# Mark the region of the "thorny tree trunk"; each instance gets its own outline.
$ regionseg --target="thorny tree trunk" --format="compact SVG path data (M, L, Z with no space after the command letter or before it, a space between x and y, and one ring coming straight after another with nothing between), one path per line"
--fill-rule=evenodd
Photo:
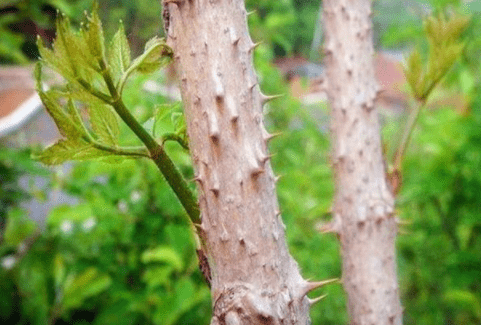
M199 192L199 201L202 217L202 224L197 226L208 266L204 265L204 272L210 280L214 313L211 324L239 325L244 324L309 324L309 302L306 293L321 284L303 281L296 263L288 253L284 233L284 227L279 213L275 187L275 178L270 166L266 143L270 137L263 125L262 105L269 99L259 91L258 81L252 65L252 55L255 47L248 33L245 8L243 0L166 0L164 4L164 16L169 44L173 49L180 80L190 140L190 146Z
M375 79L373 60L372 25L370 20L371 10L371 0L324 0L324 16L326 28L326 42L325 46L327 65L328 92L332 113L332 128L334 144L333 160L336 183L336 194L333 212L334 217L331 230L338 233L341 241L343 261L343 283L348 296L348 306L352 324L367 325L402 324L402 316L396 272L395 241L397 226L394 214L394 197L387 185L380 138L380 130L377 113L373 106L378 88Z

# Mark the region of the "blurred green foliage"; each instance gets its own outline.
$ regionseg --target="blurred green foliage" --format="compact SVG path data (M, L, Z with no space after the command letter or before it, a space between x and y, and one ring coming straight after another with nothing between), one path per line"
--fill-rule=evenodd
M262 1L246 0L246 6L250 12L249 19L249 27L252 38L257 41L261 41L272 46L275 56L282 56L291 55L295 53L303 53L307 55L313 40L314 32L320 13L320 2L312 0L305 1L293 0L272 0Z
M83 18L84 12L92 8L94 0L4 0L0 5L0 54L0 63L9 63L24 64L38 57L38 51L35 44L38 33L48 42L53 35L56 13L57 9L78 25ZM141 54L145 42L155 35L161 35L163 31L162 24L158 21L161 17L161 6L160 1L143 0L131 1L108 0L100 2L100 14L106 28L105 33L109 39L116 33L119 20L123 21L134 56Z
M35 223L28 218L25 211L11 206L8 209L7 222L1 243L0 296L9 298L0 300L0 322L11 324L189 324L208 323L210 316L210 294L198 267L191 228L177 199L159 173L157 167L148 160L127 160L117 164L94 162L76 164L70 175L52 174L50 185L80 199L78 206L61 205L54 208L46 219L46 228L39 232ZM134 112L154 114L155 104L166 102L166 98L160 95L143 96L139 90L148 77L139 76L130 82L124 95L135 104ZM165 144L185 174L193 178L188 153L174 141ZM160 132L175 130L176 118L158 120L156 127ZM122 141L128 141L132 136L124 125L120 131ZM9 172L10 177L15 178L16 174Z

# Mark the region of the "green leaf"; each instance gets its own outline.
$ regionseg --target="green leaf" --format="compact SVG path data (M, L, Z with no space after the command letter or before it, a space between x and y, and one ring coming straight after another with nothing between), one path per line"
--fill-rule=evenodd
M155 313L154 318L155 323L165 325L170 325L175 324L183 314L190 310L197 304L204 300L209 295L208 289L204 287L200 288L195 287L191 279L187 278L183 278L175 283L174 292L170 295L162 298L162 302L158 307Z
M74 81L76 75L68 58L68 56L65 52L65 48L62 46L61 42L57 37L53 45L53 51L45 47L41 38L39 36L37 39L37 45L41 58L41 60L51 67L53 69L59 73L66 79L70 81Z
M94 131L101 141L106 144L115 146L118 145L118 140L120 132L119 127L119 123L116 115L110 107L106 105L100 104L92 103L89 107L90 122Z
M64 280L65 279L66 271L65 263L64 259L60 253L56 253L53 264L54 272L54 280L56 288L59 288Z
M165 265L163 266L158 266L152 267L147 269L142 276L142 280L151 288L154 288L165 284L169 284L170 280L170 275L175 271L173 267L169 265Z
M26 315L29 321L28 323L34 325L43 325L48 323L49 309L50 304L49 302L47 288L47 280L46 276L48 273L38 257L30 255L23 260L19 268L18 279L17 284L19 288L19 293L22 298L22 315Z
M444 302L451 307L455 307L471 312L477 319L481 319L481 300L473 293L467 290L461 290L451 289L444 293L443 298Z
M144 264L155 262L163 262L173 266L177 271L181 271L183 268L183 263L181 258L178 253L171 248L167 246L159 246L152 249L147 250L142 253L141 260Z
M410 55L408 59L408 65L406 71L405 69L406 78L416 98L420 98L422 94L421 88L424 88L423 83L424 85L423 65L421 60L421 56L418 49L415 49Z
M36 223L30 219L24 210L17 208L10 210L7 216L6 229L5 227L4 240L5 244L15 247L21 243L35 232L36 228Z
M87 17L89 22L85 36L85 39L92 54L97 60L103 60L105 52L103 31L101 21L98 14L98 3L94 1L92 12L90 17Z
M52 117L59 131L64 137L71 138L80 138L87 135L83 126L83 125L76 116L72 116L65 111L58 102L57 97L59 93L54 90L50 90L46 92L41 91L41 85L37 85L37 90L41 99L41 100L50 116Z
M171 48L166 44L164 39L160 39L156 37L154 37L146 43L145 49L143 54L134 60L131 68L135 71L142 73L150 73L155 71L169 64L172 60L173 56L173 52Z
M48 226L53 228L61 226L65 221L76 223L81 223L93 216L92 206L86 203L73 206L67 205L61 205L54 207L48 216L46 221Z
M96 267L88 267L85 271L78 275L72 275L68 276L64 284L63 298L61 303L64 312L73 309L81 307L85 299L95 296L107 289L111 285L112 281L108 275L100 273Z
M114 80L117 80L122 75L123 75L130 65L131 61L131 56L130 49L127 38L126 38L123 24L121 23L120 27L114 36L111 43L109 50L109 57L108 61L112 71L115 75Z
M43 150L42 152L34 156L34 158L39 160L43 163L49 165L57 165L70 160L84 160L111 156L114 154L97 149L92 144L80 139L75 140L71 139L66 140L61 140Z

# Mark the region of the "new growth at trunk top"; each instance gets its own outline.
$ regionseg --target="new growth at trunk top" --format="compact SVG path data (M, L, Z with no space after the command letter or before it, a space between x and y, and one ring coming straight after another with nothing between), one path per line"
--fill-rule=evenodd
M409 115L408 120L404 128L392 160L392 166L389 172L389 177L394 185L393 191L397 193L401 184L400 173L403 157L422 108L426 106L429 98L433 91L461 55L465 45L460 39L461 34L466 28L470 21L470 17L465 16L458 14L453 14L447 18L442 14L426 18L424 22L424 30L426 39L428 43L428 52L424 60L419 46L412 51L408 58L404 73L408 82L409 87L416 102Z

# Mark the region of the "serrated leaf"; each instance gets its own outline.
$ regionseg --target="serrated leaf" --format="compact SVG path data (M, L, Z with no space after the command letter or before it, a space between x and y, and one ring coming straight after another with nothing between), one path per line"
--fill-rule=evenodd
M124 27L122 23L121 23L119 28L112 40L109 50L109 57L108 61L112 72L116 74L115 79L116 81L128 68L130 66L131 58L130 48L126 37Z
M408 65L405 71L406 78L416 98L420 98L420 93L419 91L420 87L423 83L424 76L423 75L423 66L420 55L419 50L415 49L410 55L408 59Z
M155 37L150 40L146 44L144 53L133 61L132 66L134 70L143 73L150 73L155 71L167 65L172 61L173 53L172 49L165 43L165 40Z
M71 138L80 138L86 135L84 130L81 125L77 125L74 118L67 113L61 106L58 102L56 97L54 91L50 90L46 92L39 91L39 95L44 106L49 114L53 119L59 131L64 137ZM41 87L38 84L37 87Z
M66 111L69 116L70 116L74 124L82 129L82 134L87 135L88 133L87 129L86 129L82 119L81 118L77 108L75 105L73 100L69 98L66 107Z
M42 60L53 69L62 75L66 79L69 81L75 80L75 74L69 61L65 56L65 54L61 51L64 51L64 47L60 45L57 39L53 44L53 50L46 48L40 36L37 40L37 46Z
M37 90L42 90L42 65L41 61L37 61L34 68L34 72L35 88Z
M104 104L104 102L94 95L88 91L81 87L78 87L74 85L70 84L69 84L67 88L68 96L70 99L78 101L85 103L94 103L98 105Z
M57 165L70 160L82 160L105 157L113 154L111 153L96 149L93 145L79 139L75 140L68 139L66 140L61 140L43 150L42 152L34 156L34 158L47 165Z
M103 143L110 145L116 146L118 144L118 140L120 132L119 127L119 123L116 115L109 106L101 104L100 105L92 103L89 107L90 122L95 133Z
M90 17L87 17L89 22L87 32L85 35L85 39L92 54L97 60L101 60L104 56L105 51L104 42L104 38L102 26L101 21L98 14L98 3L94 1L92 12Z

